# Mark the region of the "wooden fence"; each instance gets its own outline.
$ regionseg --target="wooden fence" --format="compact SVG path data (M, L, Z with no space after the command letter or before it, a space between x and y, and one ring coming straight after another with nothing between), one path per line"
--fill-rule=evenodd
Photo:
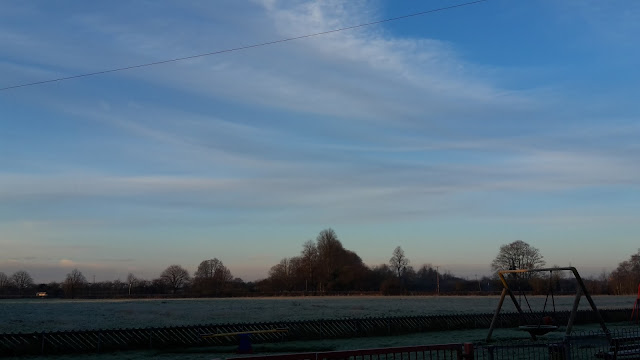
M288 332L268 332L251 334L251 342L260 343L296 340L308 340L396 335L419 332L485 328L489 327L493 314L459 314L453 315L391 317L297 321L199 325L158 328L143 328L40 332L36 333L10 333L0 334L0 356L9 356L25 354L55 354L93 352L104 352L120 350L229 345L238 345L237 336L221 336L204 338L202 334L220 334L279 329L286 328ZM605 321L614 322L629 320L631 309L617 309L615 310L599 310ZM504 313L499 316L497 327L508 328L522 324L523 319L516 313ZM579 311L576 318L576 323L588 323L597 322L592 311ZM565 324L570 312L558 312L554 314L558 323ZM527 314L530 323L542 317L542 313Z

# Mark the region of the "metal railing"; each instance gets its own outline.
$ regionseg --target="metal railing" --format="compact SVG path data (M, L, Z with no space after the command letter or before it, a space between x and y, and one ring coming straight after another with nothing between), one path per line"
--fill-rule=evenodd
M349 350L311 353L291 354L283 354L264 356L254 356L231 358L227 360L273 360L277 359L290 360L392 360L401 360L405 359L420 360L434 359L447 360L455 360L474 359L473 350L473 344L467 344L456 343L452 344L426 345L417 346L401 347Z
M288 341L299 341L397 335L421 332L487 328L492 318L491 314L453 315L346 319L227 324L217 324L156 328L102 329L90 330L0 334L0 356L62 354L70 353L119 351L124 350L208 346L231 346L238 345L238 337L230 335L202 338L203 334L254 333L250 335L252 343L266 343ZM600 310L600 314L607 322L628 321L632 309L620 309L616 310ZM517 327L521 317L516 313L501 313L497 321L496 327ZM575 321L581 323L598 322L592 311L579 311ZM568 316L568 312L558 312L555 317L560 320ZM271 331L282 328L288 329L287 333Z
M475 359L482 360L514 360L547 359L562 360L603 359L607 360L640 359L640 328L611 331L607 334L601 331L597 332L576 332L559 340L552 342L524 341L494 344L475 345Z
M595 360L599 359L612 360L640 359L640 329L617 330L606 334L602 332L590 332L574 333L559 340L549 342L524 340L506 341L501 343L451 344L353 350L309 353L266 355L236 357L227 360L273 360L277 359L290 360L333 360L337 359L352 360L400 360L453 359L460 360L464 359L485 360L536 360L540 359L561 360Z

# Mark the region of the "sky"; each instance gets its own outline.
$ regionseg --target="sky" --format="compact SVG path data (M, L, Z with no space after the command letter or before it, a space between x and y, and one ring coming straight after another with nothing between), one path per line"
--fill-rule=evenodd
M640 70L640 1L551 0L527 1L490 0L479 3L329 34L156 65L0 91L0 272L29 271L36 282L60 281L75 267L90 280L124 280L128 273L151 280L170 264L180 264L193 273L202 260L218 258L237 276L247 281L263 278L281 258L299 255L303 243L327 228L334 229L345 248L355 251L370 266L388 262L395 247L400 245L415 268L427 263L462 277L487 275L500 246L520 239L539 249L549 265L576 266L581 273L594 276L611 270L638 250L640 203ZM2 1L0 15L0 88L232 49L343 28L455 5L464 1L336 1L261 0L95 2Z

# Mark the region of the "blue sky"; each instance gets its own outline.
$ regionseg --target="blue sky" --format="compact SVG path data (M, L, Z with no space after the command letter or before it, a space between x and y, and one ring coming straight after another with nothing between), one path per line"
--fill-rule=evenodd
M574 265L588 275L611 269L638 249L640 205L639 126L640 3L633 1L491 1L373 26L273 45L138 69L0 91L0 271L29 270L37 281L61 280L73 267L98 280L124 279L128 271L150 280L174 262L193 271L202 260L218 257L238 276L246 280L262 278L282 257L297 255L303 242L332 226L346 248L356 251L369 266L387 262L395 246L401 245L415 267L427 262L461 276L486 275L500 245L520 239L540 249L549 265ZM457 4L453 1L148 1L104 3L73 1L4 2L0 14L0 87L166 60L325 31Z

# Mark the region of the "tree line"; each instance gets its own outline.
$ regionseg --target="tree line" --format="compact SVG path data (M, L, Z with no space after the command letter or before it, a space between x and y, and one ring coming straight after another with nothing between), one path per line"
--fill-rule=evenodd
M240 279L232 277L230 270L217 258L201 261L192 278L187 269L179 265L171 265L161 272L160 277L150 280L142 279L137 277L132 273L128 274L125 281L117 280L113 281L89 282L79 269L73 269L62 282L54 282L36 285L30 274L22 269L9 276L0 271L0 297L21 297L47 293L47 297L86 298L98 298L164 296L187 296L200 297L229 296L236 293L240 294L242 289L248 285Z
M202 260L192 276L182 265L174 264L164 269L157 278L151 280L141 279L130 272L125 280L89 282L79 269L73 269L63 281L36 285L28 272L21 270L9 276L0 271L0 296L5 297L33 296L38 293L53 297L79 298L150 297L161 296L206 297L295 295L356 294L408 295L415 294L491 294L501 292L502 286L496 275L498 270L513 269L536 269L544 267L546 263L540 251L526 242L519 240L501 246L491 265L495 275L471 279L460 278L448 272L440 272L438 268L426 263L415 268L399 245L393 250L388 263L368 267L355 252L344 248L334 229L325 229L318 234L315 240L305 241L298 256L284 258L271 267L266 278L255 282L246 282L232 275L231 271L217 258ZM640 250L608 275L603 272L600 277L584 279L589 291L593 294L627 294L634 293L640 281ZM575 283L560 272L550 274L530 273L524 276L510 278L513 290L538 294L544 294L553 291L557 293L575 293Z

